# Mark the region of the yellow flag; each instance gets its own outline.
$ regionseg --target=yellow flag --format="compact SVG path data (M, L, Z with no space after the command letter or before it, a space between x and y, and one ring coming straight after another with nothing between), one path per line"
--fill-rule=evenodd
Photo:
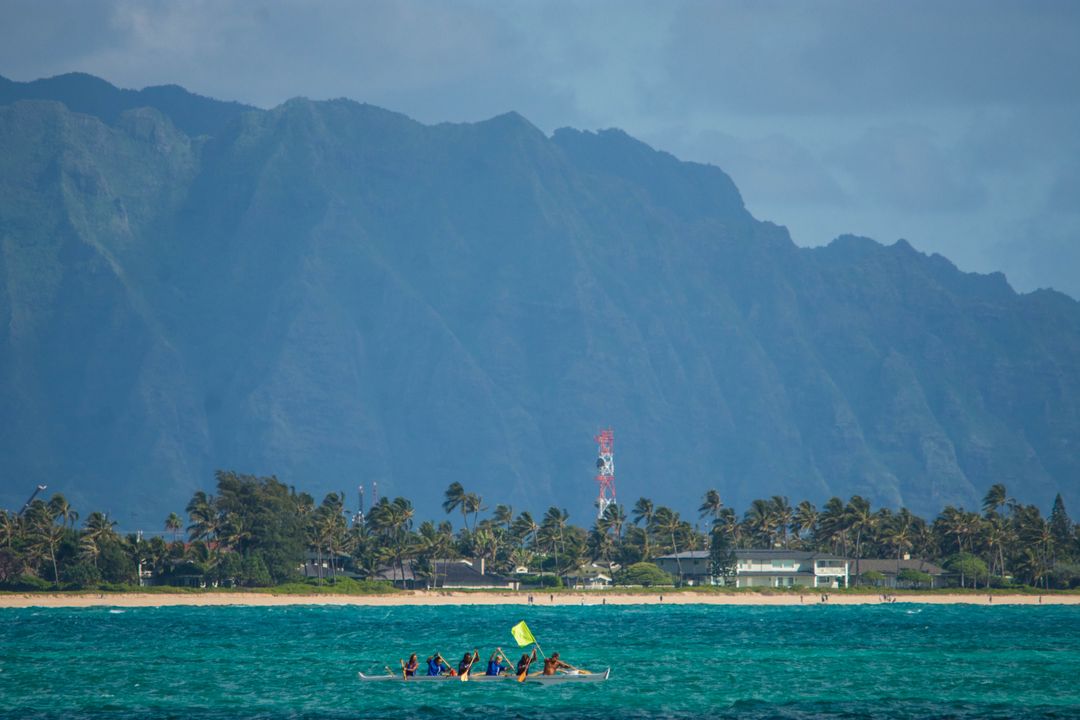
M522 621L511 628L511 633L518 645L520 647L535 643L535 638L524 621Z

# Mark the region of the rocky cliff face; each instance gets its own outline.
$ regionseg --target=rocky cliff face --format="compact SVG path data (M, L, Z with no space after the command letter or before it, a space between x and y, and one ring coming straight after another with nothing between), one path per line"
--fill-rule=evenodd
M543 134L515 113L474 124L425 126L395 113L356 103L294 100L268 112L199 98L176 88L121 91L86 75L28 84L0 82L0 504L16 508L38 481L64 492L78 505L111 510L131 526L154 528L220 467L269 474L320 493L378 480L382 494L406 494L423 514L436 514L442 491L452 480L521 509L560 504L581 520L590 513L595 429L615 427L619 495L626 501L643 494L688 511L707 487L717 487L729 506L776 493L814 500L859 492L879 502L934 513L946 502L973 505L993 481L1034 502L1058 492L1080 504L1080 305L1057 292L1016 295L1002 277L963 274L943 258L850 236L818 249L796 248L784 229L749 216L731 179L717 168L678 161L617 131Z

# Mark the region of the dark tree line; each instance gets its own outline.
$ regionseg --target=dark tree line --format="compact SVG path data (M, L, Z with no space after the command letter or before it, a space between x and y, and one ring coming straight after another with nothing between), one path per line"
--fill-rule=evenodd
M215 495L197 491L185 509L187 522L174 512L163 522L164 535L142 539L134 535L120 536L107 515L93 511L79 526L79 515L59 493L48 500L36 500L22 513L0 511L0 586L28 589L70 588L136 584L141 576L158 584L269 586L297 580L304 561L319 570L315 582L334 581L345 571L363 577L417 578L430 586L439 584L439 560L459 558L482 559L492 571L507 573L525 568L536 582L558 584L558 578L590 562L609 569L625 568L666 554L694 550L708 550L714 575L721 578L733 572L735 549L768 548L815 550L853 558L856 582L863 558L896 559L908 555L944 564L965 587L1018 584L1047 588L1080 586L1080 535L1058 495L1048 518L1036 506L1017 503L1000 484L989 489L980 512L949 506L929 522L905 509L874 508L863 497L831 498L820 508L805 499L794 506L783 496L754 500L742 514L724 505L717 490L706 491L693 524L668 507L640 497L629 509L614 503L587 528L571 524L567 510L552 506L538 516L499 503L491 510L479 495L454 482L446 490L443 508L448 517L462 516L458 530L449 519L416 521L413 505L407 498L385 498L369 509L362 522L345 507L345 493L329 493L321 503L272 477L256 477L219 470Z

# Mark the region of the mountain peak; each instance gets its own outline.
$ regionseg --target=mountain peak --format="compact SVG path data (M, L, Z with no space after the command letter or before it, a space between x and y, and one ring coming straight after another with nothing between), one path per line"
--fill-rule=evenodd
M558 130L549 139L516 112L475 123L423 125L395 112L347 100L294 99L269 111L210 100L169 85L132 92L77 76L45 84L0 82L0 98L54 100L1 112L0 225L6 232L0 266L0 456L9 475L62 492L79 505L106 508L119 497L132 503L125 514L158 524L224 467L276 475L321 493L339 490L344 478L378 478L380 492L413 498L419 514L435 513L448 480L459 478L483 497L535 512L554 504L580 516L591 511L590 439L598 427L615 426L620 438L620 492L694 512L702 492L714 483L732 506L771 494L804 497L820 504L834 493L936 513L945 503L976 507L989 484L1006 481L1013 496L1079 502L1080 432L1080 305L1051 292L1013 295L1001 275L969 275L901 240L889 246L848 234L822 248L796 249L783 228L750 216L732 180L718 167L682 161L618 130ZM68 121L62 133L40 133L41 118L77 113L96 113L112 126ZM0 482L0 505L17 506L26 496Z

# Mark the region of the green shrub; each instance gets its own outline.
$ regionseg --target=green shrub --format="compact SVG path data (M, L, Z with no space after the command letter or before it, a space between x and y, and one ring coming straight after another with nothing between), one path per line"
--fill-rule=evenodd
M272 585L272 580L267 567L261 556L255 553L243 560L241 574L242 584L248 587L266 587Z
M911 585L918 588L924 586L929 587L932 582L932 576L928 573L911 568L904 568L899 571L898 578L899 582Z
M882 572L874 570L870 570L861 573L860 580L871 585L881 585L885 580L885 576Z
M90 563L84 562L79 562L75 564L67 566L61 574L61 579L73 589L83 589L96 587L101 581L101 574L97 567Z
M656 565L648 562L639 562L631 565L615 573L614 582L619 585L640 585L646 587L662 585L673 585L673 578Z
M14 579L8 586L10 589L22 591L43 591L53 589L53 584L41 578L31 574L24 573L17 576Z
M957 574L962 584L974 583L986 578L988 572L986 563L981 559L970 553L964 552L953 555L945 561L945 567L953 573Z

